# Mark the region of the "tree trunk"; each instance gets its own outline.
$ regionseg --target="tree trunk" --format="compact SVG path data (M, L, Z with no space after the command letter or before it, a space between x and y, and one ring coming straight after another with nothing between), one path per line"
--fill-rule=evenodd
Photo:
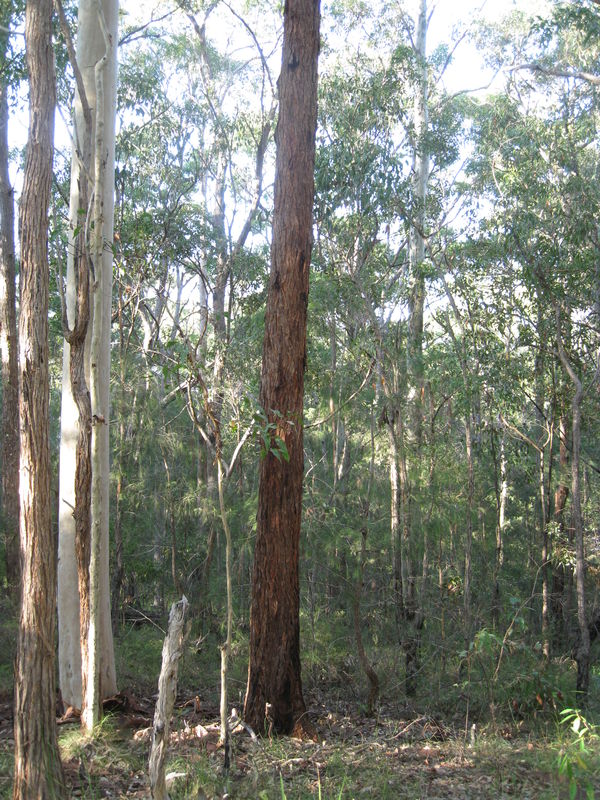
M99 14L97 19L104 44L95 68L97 108L104 114L97 113L95 129L94 176L95 192L93 217L94 223L92 257L94 270L93 301L93 318L90 351L90 389L92 409L92 437L91 450L92 466L90 580L90 630L88 638L88 673L85 726L89 730L95 725L100 715L100 698L117 689L110 610L109 552L109 487L110 475L109 452L111 310L112 298L112 257L114 194L116 80L116 57L118 9L116 0L104 0L105 29Z
M367 705L367 715L372 715L375 709L375 705L379 696L379 678L368 657L365 649L362 634L360 612L361 597L364 580L364 571L366 559L366 543L371 515L371 500L374 478L375 452L375 427L374 410L371 406L371 454L367 489L362 504L363 524L361 528L361 546L358 564L358 574L353 597L353 618L355 637L358 655L361 666L369 682L369 693Z
M464 578L464 627L465 649L468 651L472 633L472 602L471 589L472 567L472 549L473 527L472 518L474 502L474 469L472 447L472 433L471 414L469 410L465 422L465 444L467 460L468 474L467 501L465 533Z
M10 595L16 601L19 596L20 572L19 549L19 455L18 350L16 310L14 219L14 194L9 175L8 118L9 120L7 78L0 79L0 346L2 361L2 429L1 464L2 525L4 533L7 583ZM2 60L6 67L6 51L8 44L8 33L0 32L3 48ZM10 25L10 15L3 15L3 23Z
M538 447L537 456L539 519L541 539L542 579L542 617L541 621L543 654L546 660L550 659L551 649L550 624L550 589L549 585L550 569L550 539L548 531L548 496L546 478L545 454L547 446L551 457L552 450L552 423L550 427L550 436L545 440L547 429L544 413L544 352L541 342L535 361L535 396L536 418L539 430L538 435ZM538 333L542 336L543 326L543 319L541 311L541 305L538 301Z
M423 338L425 283L422 265L425 255L425 243L424 234L426 215L426 203L429 174L429 155L427 150L428 112L428 80L426 54L427 18L427 0L420 0L416 31L415 54L419 76L414 106L414 134L412 167L413 171L412 190L414 209L412 226L410 232L409 257L410 290L409 303L409 327L407 341L407 374L409 385L408 402L409 408L408 441L418 454L421 444L422 433L424 368L423 361Z
M182 656L186 633L185 626L185 615L189 604L184 595L179 602L173 603L170 612L168 630L163 645L161 670L159 680L159 692L154 714L152 743L149 761L149 769L151 796L153 800L170 800L167 792L164 768L169 740L170 724L177 693L177 681L179 662Z
M568 428L566 420L565 409L561 408L560 418L558 423L559 445L559 467L558 484L554 494L554 518L556 523L557 539L554 545L564 548L564 513L569 493L567 478L569 467L569 452L567 444ZM551 602L550 606L555 630L554 634L558 648L563 644L566 636L565 585L566 568L562 562L554 567L553 576ZM562 405L563 399L558 400Z
M303 472L303 400L306 351L306 321L312 241L312 221L320 9L320 0L288 0L285 5L282 69L279 81L280 108L276 136L277 146L271 272L265 324L260 400L274 435L286 444L289 461L269 451L260 463L259 494L251 608L249 670L244 714L248 723L257 731L264 731L268 703L274 730L289 734L305 713L300 671L299 634L299 549Z
M572 479L571 486L572 524L575 541L576 567L575 571L577 603L578 639L576 655L577 669L577 679L576 686L581 707L586 705L589 686L590 654L590 635L586 612L584 534L583 517L581 505L580 478L581 422L581 406L583 398L583 386L581 380L575 371L564 349L561 334L559 313L557 309L557 340L560 359L564 369L573 383L574 391L572 402Z
M500 588L500 574L504 559L504 532L506 513L506 506L508 494L507 469L505 446L505 433L503 429L500 442L499 463L496 454L494 441L496 433L492 429L492 445L494 464L497 510L494 579L492 606L492 620L494 629L498 629L500 620L501 595Z
M423 615L418 606L418 594L409 553L422 535L419 504L411 500L418 495L421 484L420 470L423 432L424 370L423 355L423 344L425 289L424 273L426 205L429 174L429 155L427 147L428 117L428 70L426 57L428 20L427 15L427 0L419 0L414 50L418 73L414 105L414 133L412 165L413 169L412 189L413 217L409 240L409 278L410 282L408 330L406 352L408 392L407 399L408 414L406 436L406 476L403 482L407 487L410 481L411 491L405 491L406 501L402 506L407 534L401 559L409 568L403 576L403 589L404 595L403 612L406 629L403 636L406 668L405 686L407 695L412 696L416 693L419 668L419 646Z
M20 402L20 535L23 590L15 674L15 697L14 718L15 758L13 800L47 800L66 797L56 733L55 712L55 650L56 544L51 522L50 483L48 332L49 270L47 253L48 239L48 214L52 177L55 88L54 58L52 44L52 0L37 0L26 5L25 36L30 89L29 133L20 216L21 246L21 310L19 326L20 361L19 372Z
M90 628L89 616L95 607L99 616L93 623L94 636L100 636L101 688L95 687L101 698L116 693L116 678L110 614L110 584L108 570L108 397L100 412L92 397L99 366L106 386L104 392L108 395L108 350L110 343L110 281L106 289L105 308L101 310L98 294L105 268L112 272L112 250L104 244L112 241L114 196L114 127L116 92L116 52L113 46L105 62L107 49L97 1L79 0L77 57L92 121L86 124L84 117L85 101L76 94L74 121L75 141L72 165L70 225L74 241L83 226L81 208L87 211L88 175L92 176L95 200L94 227L86 232L102 255L89 253L90 242L69 248L67 264L67 315L70 321L75 318L77 283L75 251L87 250L93 266L92 334L104 324L105 355L102 363L92 354L89 335L85 345L65 343L63 358L63 379L60 452L58 609L59 613L59 671L61 692L65 702L78 707L87 705L82 690L82 674L86 675L83 681L91 690L85 659L91 653L85 630ZM85 524L91 525L100 507L104 520L95 525L102 535L94 569L99 568L99 599L85 596L91 590L89 572L85 565L92 558L91 529L86 543L83 529ZM117 41L117 0L103 0L101 6L109 37ZM95 441L103 441L102 476L95 476L94 437L99 425L107 429ZM78 502L76 483L82 496L84 487L82 481L86 474L89 481L89 513ZM91 477L82 460L85 443L91 464ZM99 484L106 486L102 503L97 503ZM89 126L95 134L88 146L86 130ZM79 423L80 415L85 420L83 432ZM98 79L102 96L97 97ZM76 350L73 364L71 345ZM102 107L102 114L96 114L96 107ZM91 391L88 399L87 383Z

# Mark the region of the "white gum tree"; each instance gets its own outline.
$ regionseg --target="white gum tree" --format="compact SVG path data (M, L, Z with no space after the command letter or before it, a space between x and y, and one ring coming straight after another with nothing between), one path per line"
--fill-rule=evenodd
M69 240L67 262L65 339L63 361L59 490L59 552L58 571L59 679L63 702L82 709L82 723L89 729L98 720L100 699L117 691L110 613L109 548L109 399L114 183L118 0L79 0L77 52L72 58L77 79L73 123L73 148L71 182ZM79 384L75 383L72 353L76 347L81 347L82 359ZM84 343L74 344L73 332L80 327L87 312L89 323L85 326ZM82 288L87 270L89 287L86 312ZM76 464L84 453L90 466L87 470ZM80 439L80 422L85 428Z

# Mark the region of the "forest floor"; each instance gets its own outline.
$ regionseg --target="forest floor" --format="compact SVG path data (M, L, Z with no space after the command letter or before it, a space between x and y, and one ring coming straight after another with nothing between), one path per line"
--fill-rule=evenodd
M170 789L171 800L201 798L252 798L258 800L316 798L323 800L346 800L364 798L466 798L571 798L568 778L558 774L557 763L561 742L525 730L524 724L496 728L457 730L430 716L413 713L382 713L373 719L338 701L333 709L324 697L313 691L309 710L319 733L318 741L302 741L292 738L263 738L255 742L241 726L232 735L232 764L227 777L223 773L223 750L218 747L218 721L216 711L197 697L180 698L173 723L167 773L178 773ZM106 715L93 739L81 734L76 718L66 716L59 720L60 745L71 798L149 798L147 762L150 740L153 699L121 694L108 705ZM10 798L13 747L11 699L5 695L0 703L0 798ZM573 756L574 769L579 772L577 796L586 797L586 788L600 794L600 751L589 750L581 768Z
M305 700L317 733L317 741L265 736L254 741L241 726L233 730L231 766L227 775L223 773L224 753L218 744L219 631L187 645L180 672L180 690L172 724L166 772L178 774L169 790L171 800L235 799L244 800L359 800L434 799L461 800L551 798L600 797L600 728L591 726L582 738L560 720L559 709L546 702L540 710L535 692L527 712L512 709L513 701L496 707L492 721L485 685L472 683L466 691L448 675L445 684L432 667L413 706L402 701L397 647L379 651L382 698L375 717L364 714L365 681L357 665L348 663L348 641L343 640L338 652L322 643L314 652L305 647ZM67 711L59 719L59 738L69 797L96 800L103 798L149 798L148 759L157 678L160 668L163 632L157 627L123 628L116 641L117 670L121 693L105 704L105 715L92 738L81 733L77 717ZM12 668L16 628L14 622L0 616L0 639L9 646L0 648L0 800L10 799L14 751L12 708ZM232 652L229 692L235 706L241 700L245 686L247 643L240 638ZM524 698L529 695L530 667L523 663L516 686ZM572 664L556 665L565 685L572 683ZM571 775L559 774L558 761L562 753ZM596 701L589 720L598 723L600 710Z

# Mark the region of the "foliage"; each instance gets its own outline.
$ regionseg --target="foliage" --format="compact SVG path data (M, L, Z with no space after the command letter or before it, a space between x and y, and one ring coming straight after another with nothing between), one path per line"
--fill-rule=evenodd
M501 735L528 730L549 738L516 744L519 786L536 796L556 796L553 724L557 714L571 732L560 757L561 777L577 788L594 781L595 722L599 685L593 675L586 719L575 708L573 654L577 644L576 557L571 531L570 429L572 388L557 353L557 316L568 355L584 385L582 499L585 519L587 620L593 620L599 579L600 421L598 414L600 154L598 88L600 41L597 2L554 2L540 19L522 6L504 21L473 25L473 38L488 63L503 70L489 91L467 94L444 88L444 71L454 52L450 37L427 55L429 125L422 142L430 161L424 223L425 257L415 268L426 294L423 340L422 443L411 441L413 402L407 358L414 299L409 255L422 202L415 192L415 105L420 63L414 48L414 4L336 0L324 10L315 181L315 239L309 296L304 420L286 420L286 409L258 409L260 364L269 264L279 18L270 2L186 4L145 30L126 17L120 68L113 337L111 529L123 539L110 553L114 574L121 557L124 575L117 590L117 653L121 686L149 694L158 672L165 610L180 590L192 601L196 650L185 651L184 690L214 705L224 621L224 551L216 492L214 422L218 418L226 462L251 430L224 490L233 539L234 641L231 678L237 703L244 694L259 461L269 451L284 463L289 457L277 426L304 424L305 477L300 565L303 675L325 729L340 735L322 763L312 752L281 741L264 742L254 760L223 784L217 754L201 751L173 797L233 790L239 797L350 797L364 791L378 797L417 796L429 786L419 740L406 748L391 720L408 701L403 692L407 634L418 629L420 667L411 713L448 724L448 748L436 743L439 768L466 780L465 719L486 733L472 745L472 760L481 759L491 783L481 794L503 793L514 754ZM56 467L62 346L56 272L65 250L70 148L57 145L50 252L53 264L50 330L53 463ZM380 750L373 730L364 735L370 761L351 744L365 695L351 612L358 588L364 648L380 679ZM392 540L393 434L406 471L400 537ZM142 747L127 762L117 725L101 740L127 770L144 771ZM464 635L466 523L472 526L471 631ZM16 103L22 56L18 37L10 37L11 85ZM12 691L12 649L0 652L0 696ZM16 629L14 609L0 607L0 639L11 643ZM469 509L466 422L472 426L473 503ZM422 617L402 605L407 586L414 587ZM65 69L61 103L70 103L73 76ZM544 580L549 601L549 629L541 629ZM257 147L266 134L258 202ZM67 741L73 759L86 756L86 743ZM363 535L365 543L363 585L357 587ZM541 774L539 794L526 770ZM541 556L544 533L548 542L547 565ZM0 780L10 770L2 754Z
M567 777L569 788L569 796L572 800L576 797L580 787L584 789L587 799L592 800L595 796L595 789L589 773L593 768L590 761L591 750L600 738L594 725L589 723L578 709L566 708L560 714L561 725L569 728L573 735L572 739L561 752L558 758L558 771L560 776Z

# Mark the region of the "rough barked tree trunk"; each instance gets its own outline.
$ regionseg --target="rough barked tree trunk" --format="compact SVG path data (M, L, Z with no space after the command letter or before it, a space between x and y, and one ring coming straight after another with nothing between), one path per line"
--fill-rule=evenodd
M19 460L18 349L16 311L14 225L14 193L9 179L8 117L8 77L4 73L0 79L0 346L2 361L2 434L1 457L2 526L4 530L7 581L10 595L16 601L19 595L20 574L19 551ZM6 54L8 43L8 31L0 33L0 43L2 54L3 73L7 71ZM6 27L10 22L10 15L2 14L2 22Z
M55 89L54 59L52 45L52 0L27 2L25 27L27 62L30 86L28 143L20 217L21 247L21 309L19 325L20 361L19 369L21 454L20 463L20 535L23 589L15 675L15 760L13 800L66 798L56 732L55 713L55 658L56 544L51 523L50 492L48 323L49 270L47 253L48 237L48 213L52 178Z
M320 11L320 0L287 0L285 5L282 68L279 80L280 107L276 135L277 146L271 270L265 323L260 402L273 428L272 434L285 442L290 461L267 453L260 463L259 494L251 605L249 671L244 713L247 721L256 731L264 731L268 704L270 721L277 732L290 733L305 713L301 682L299 640L299 549L303 472L303 403L306 348L306 321L312 241L312 222Z

